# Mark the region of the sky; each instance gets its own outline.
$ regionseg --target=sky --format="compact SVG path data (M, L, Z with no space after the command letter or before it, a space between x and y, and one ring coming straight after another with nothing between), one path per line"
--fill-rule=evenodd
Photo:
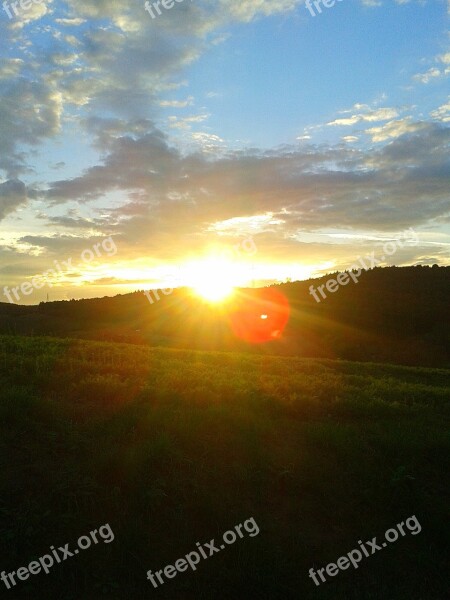
M33 305L42 301L113 295L143 289L184 285L224 273L240 285L262 285L276 281L303 279L350 268L361 257L375 253L378 265L450 265L450 0L337 0L332 7L305 5L304 0L183 0L155 8L141 0L52 0L8 2L0 7L0 302L8 301L3 287L18 289L14 302ZM390 241L397 248L387 257L384 244Z

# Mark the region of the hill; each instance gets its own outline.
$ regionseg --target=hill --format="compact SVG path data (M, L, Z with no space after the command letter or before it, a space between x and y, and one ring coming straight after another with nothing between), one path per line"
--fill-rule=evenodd
M45 303L35 306L18 306L0 303L0 334L47 335L190 349L221 350L294 356L399 363L397 364L446 367L450 366L450 316L448 300L450 296L450 267L419 267L403 267L377 268L363 273L357 284L350 282L318 303L310 292L311 284L316 289L337 274L310 281L288 283L271 287L287 299L290 309L290 317L282 336L265 343L256 345L237 338L232 326L233 315L237 314L236 305L247 320L253 313L257 316L271 310L258 289L241 290L233 303L223 308L207 305L184 289L178 289L168 296L160 294L160 300L151 304L142 292L109 298Z

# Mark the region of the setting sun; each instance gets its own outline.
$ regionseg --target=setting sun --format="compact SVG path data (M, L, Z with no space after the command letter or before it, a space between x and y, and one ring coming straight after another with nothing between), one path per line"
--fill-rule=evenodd
M223 301L232 295L235 288L240 283L237 271L237 265L230 261L221 257L213 256L190 264L186 266L188 284L195 294L208 301L214 303Z
M218 283L209 284L207 281L192 288L195 293L200 296L204 299L208 301L213 303L220 302L224 300L230 296L233 292L234 288L229 286Z

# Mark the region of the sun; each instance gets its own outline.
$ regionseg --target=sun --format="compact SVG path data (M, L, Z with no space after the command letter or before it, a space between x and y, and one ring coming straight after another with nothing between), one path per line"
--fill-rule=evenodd
M232 295L234 288L233 286L224 285L224 284L220 282L214 283L209 283L205 282L204 284L199 284L192 288L196 294L209 302L214 303L218 303L223 301Z
M237 284L237 279L236 266L230 261L224 258L212 256L192 263L186 266L188 285L196 295L211 303L219 303L224 301L232 295Z

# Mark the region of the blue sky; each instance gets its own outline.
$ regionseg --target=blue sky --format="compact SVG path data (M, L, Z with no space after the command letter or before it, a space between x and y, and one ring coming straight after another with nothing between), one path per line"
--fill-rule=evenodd
M233 27L227 40L202 57L189 71L190 92L200 99L205 89L214 88L221 97L204 103L212 115L207 124L224 137L244 138L251 143L268 147L294 141L303 128L331 119L337 110L343 110L357 103L371 103L386 94L397 105L425 102L429 91L418 86L411 90L411 77L420 71L424 56L433 56L444 50L447 37L446 8L443 3L398 5L392 4L379 9L361 7L359 3L347 0L313 18L302 5L290 16L283 15ZM446 100L449 80L441 82L433 96Z
M449 264L450 238L450 38L449 33L450 3L445 0L343 0L313 17L301 0L184 0L152 20L141 1L125 4L116 0L43 0L15 13L9 2L0 14L0 284L14 287L51 268L55 261L74 257L75 266L52 280L52 299L110 295L164 284L165 273L200 261L219 248L230 248L251 235L258 252L236 267L261 282L303 278L350 267L358 258L412 227L420 243L403 248L383 264ZM76 257L109 236L113 238L118 252L83 265ZM21 298L21 302L38 303L50 291L45 288Z

